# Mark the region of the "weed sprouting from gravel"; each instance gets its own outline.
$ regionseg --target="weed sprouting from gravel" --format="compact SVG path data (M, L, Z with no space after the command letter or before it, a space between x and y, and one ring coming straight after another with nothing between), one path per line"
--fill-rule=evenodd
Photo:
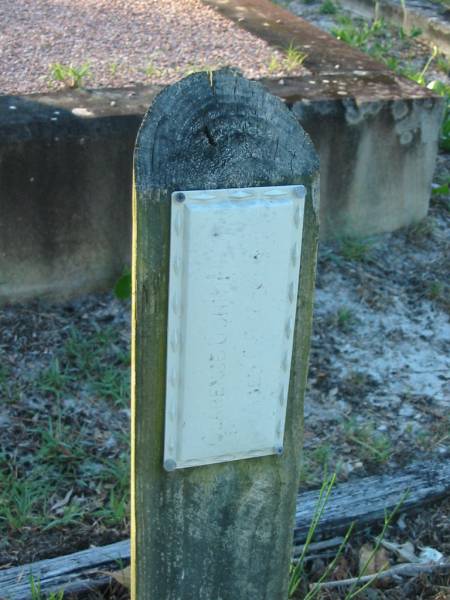
M292 43L288 47L285 52L285 57L283 63L284 67L289 71L293 71L299 68L304 62L307 57L307 54L303 52L297 47Z
M282 68L279 60L277 56L273 55L270 60L268 66L268 70L270 74L276 73L278 71Z
M68 65L60 63L56 63L50 66L50 74L54 81L62 83L67 87L73 89L81 87L92 74L89 63L85 63L81 66L77 66L70 64Z
M157 77L161 77L163 73L163 70L159 67L153 63L148 63L144 70L146 77L150 79L153 78Z
M119 62L112 62L110 65L109 69L112 76L113 77L118 73L120 66Z

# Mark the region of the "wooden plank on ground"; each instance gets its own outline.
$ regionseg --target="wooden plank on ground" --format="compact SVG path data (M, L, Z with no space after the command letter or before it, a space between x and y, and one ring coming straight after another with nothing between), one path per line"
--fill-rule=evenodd
M360 527L368 526L383 519L386 511L391 512L408 489L410 493L401 508L401 512L419 507L440 499L450 492L450 461L429 461L414 464L393 475L375 476L336 485L331 495L317 531L322 538L345 530L352 521ZM30 585L30 575L41 584L42 592L49 593L64 589L68 592L78 592L97 588L109 580L100 571L119 569L129 561L130 553L129 539L108 546L89 549L69 555L41 561L0 571L0 600L27 600L31 598ZM297 502L296 525L294 533L295 544L300 544L304 541L317 501L318 491L309 491L298 495Z
M374 476L336 485L332 491L326 508L319 525L320 534L324 536L344 532L353 521L360 528L371 524L384 518L386 512L391 512L397 505L407 491L407 496L401 506L401 512L444 497L450 490L450 461L429 461L412 464L401 471L391 475ZM295 543L302 543L306 537L311 519L317 502L318 491L311 491L299 495L297 501L296 524L294 535Z
M56 592L63 589L67 592L74 592L88 591L109 581L109 577L98 576L98 571L115 564L112 569L119 569L122 561L129 561L130 549L129 539L106 546L92 548L64 556L58 557L0 571L0 600L25 600L32 598L30 580L32 576L36 585L40 584L42 593Z

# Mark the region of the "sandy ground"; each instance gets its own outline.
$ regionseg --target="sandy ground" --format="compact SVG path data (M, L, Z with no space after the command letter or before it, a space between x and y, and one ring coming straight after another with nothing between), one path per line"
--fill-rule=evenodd
M0 0L0 93L7 94L42 92L62 86L51 73L52 66L58 63L79 68L84 64L89 64L90 75L83 79L83 85L90 87L119 87L142 83L171 83L193 70L229 65L240 69L247 77L254 78L269 74L269 63L274 57L281 64L284 56L264 42L236 26L197 0L63 0ZM282 74L282 66L272 74Z
M449 411L450 386L449 263L450 216L447 197L433 197L429 218L415 227L365 240L355 247L344 244L322 244L318 269L308 392L305 401L305 461L303 486L320 487L324 467L337 472L340 481L393 470L417 460L450 458ZM91 295L60 305L41 302L5 307L0 312L0 445L5 457L13 455L24 478L42 441L33 431L46 428L50 417L60 420L77 437L73 441L77 448L95 441L95 452L90 450L82 470L90 473L102 461L128 455L130 307L109 295ZM77 474L73 483L77 502L91 512L103 501L95 486L84 489L82 476ZM84 530L49 532L49 536L63 535L56 543L61 553L70 551L85 534ZM0 561L25 560L24 537L11 545L3 548L0 540ZM127 534L96 523L96 542L106 543ZM45 549L33 543L33 558L48 551L50 539L41 533L39 539ZM438 170L438 182L448 177L450 164L448 157L442 157Z

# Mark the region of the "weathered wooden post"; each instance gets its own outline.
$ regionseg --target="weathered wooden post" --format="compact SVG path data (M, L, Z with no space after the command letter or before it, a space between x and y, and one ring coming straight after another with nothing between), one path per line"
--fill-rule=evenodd
M144 120L137 139L135 159L133 294L132 517L132 597L136 600L282 600L286 598L302 438L303 401L309 353L318 228L318 159L308 137L282 102L229 69L211 73L197 73L164 90L156 99Z

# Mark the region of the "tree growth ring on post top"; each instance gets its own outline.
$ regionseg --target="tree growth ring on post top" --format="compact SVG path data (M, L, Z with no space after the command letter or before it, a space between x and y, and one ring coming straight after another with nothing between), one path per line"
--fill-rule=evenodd
M143 121L136 143L133 206L132 479L132 595L135 600L251 600L284 600L287 596L287 585L302 441L303 405L310 341L318 229L318 159L310 140L286 106L256 83L245 79L231 69L194 74L167 88L157 97ZM282 456L266 456L166 472L163 467L170 242L171 194L178 191L294 185L306 187L298 299L296 313L283 452Z

